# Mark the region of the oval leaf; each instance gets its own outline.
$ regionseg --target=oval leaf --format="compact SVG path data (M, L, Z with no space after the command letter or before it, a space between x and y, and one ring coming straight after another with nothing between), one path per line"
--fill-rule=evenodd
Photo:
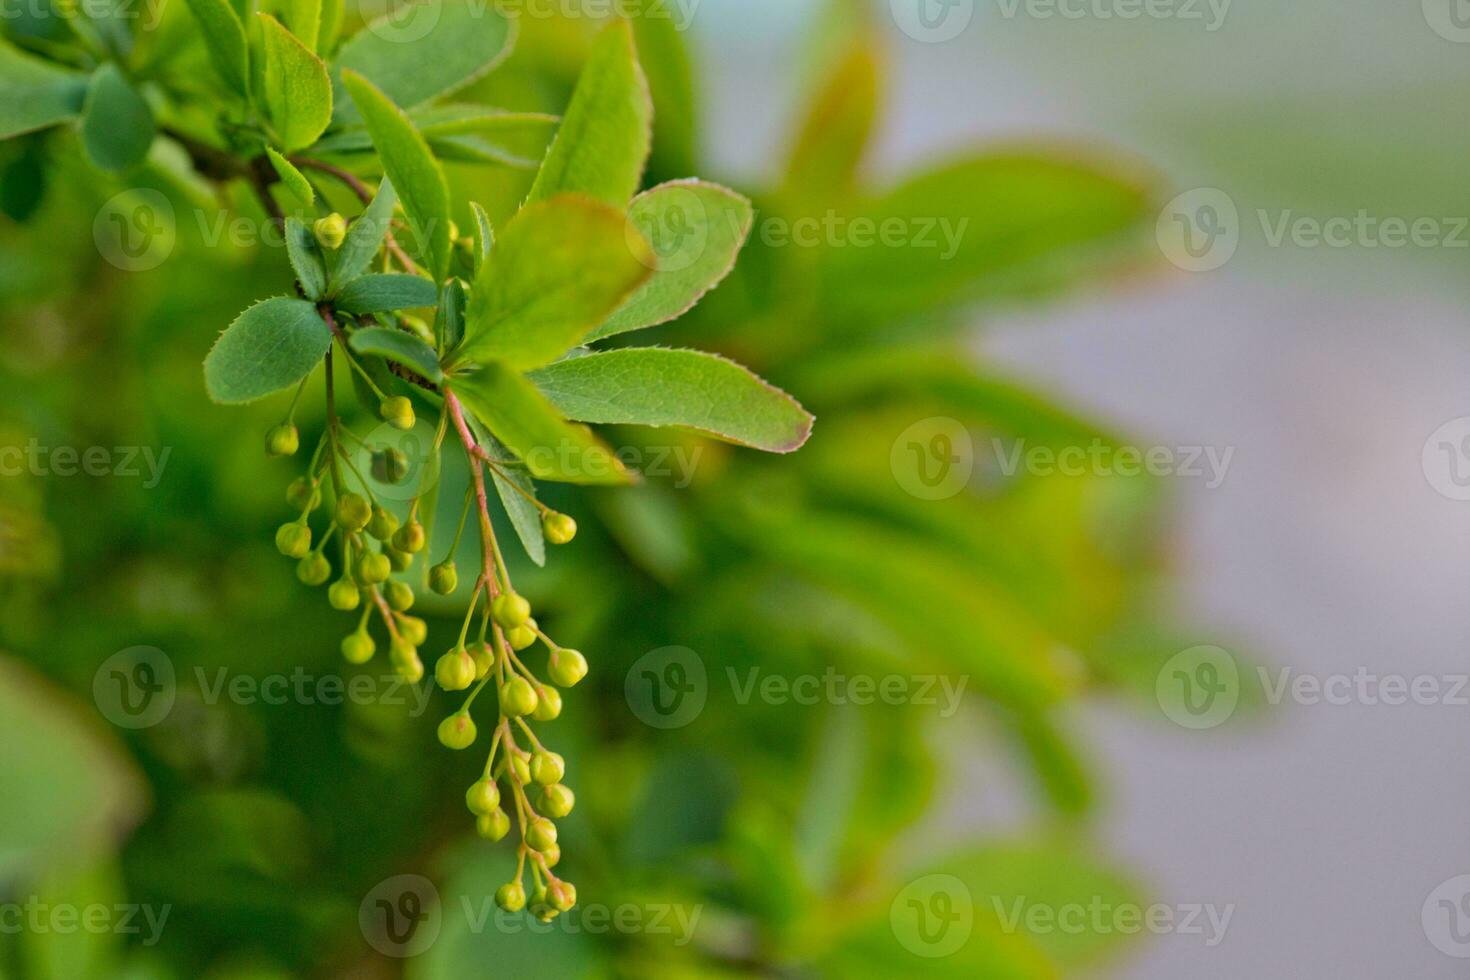
M265 55L262 95L266 111L285 150L291 152L309 146L321 135L331 120L332 96L331 85L324 63L273 17L259 12Z
M24 53L0 36L0 89L6 93L0 101L0 140L61 123L76 117L81 110L88 86L86 76L57 68L49 63Z
M434 281L440 281L447 276L451 253L448 185L442 169L431 153L423 138L403 112L368 80L352 71L344 73L344 85L363 116L387 174L401 198L417 239L420 255L428 262Z
M288 297L276 297L257 304L244 311L220 337L205 360L205 379L208 392L216 402L231 404L249 402L297 383L309 374L326 353L332 341L332 333L311 302Z
M523 208L500 232L488 261L473 283L467 315L465 343L457 359L498 360L522 370L549 364L579 342L621 304L650 276L654 261L640 235L630 233L621 212L586 198L567 196Z
M242 95L248 92L248 58L245 31L239 15L228 0L186 0L186 4L197 21L212 63L219 74L230 87Z
M629 348L570 358L531 373L530 379L565 416L579 421L681 427L697 430L723 440L772 452L787 453L799 448L810 434L814 419L794 399L730 360L705 352L656 348Z
M81 124L82 140L89 157L99 168L114 172L126 171L140 163L146 156L154 138L155 128L152 112L147 103L112 62L101 66L93 75L89 86Z
M666 322L686 312L731 271L754 222L750 201L725 188L693 179L661 185L634 199L628 217L650 243L657 258L657 272L610 319L585 338L589 341Z
M364 211L349 227L346 238L338 250L330 278L331 288L336 289L366 272L374 257L382 246L390 225L397 196L391 182L386 179L380 183L377 193Z
M320 245L312 231L296 218L287 218L285 224L285 240L289 259L297 279L306 298L313 301L321 299L326 289L326 274Z
M310 183L297 168L273 148L267 146L266 154L282 183L302 205L309 206L314 203L315 193Z
M352 314L367 314L435 306L438 296L434 283L421 277L403 274L376 274L362 276L347 284L337 294L335 306Z
M401 330L383 327L369 327L354 331L348 344L357 354L378 355L412 369L423 377L435 383L442 381L443 375L434 351L421 340Z
M637 57L629 24L620 21L606 28L596 41L579 80L561 126L532 187L528 202L543 201L561 193L582 193L623 210L637 190L651 148L652 104L648 86Z

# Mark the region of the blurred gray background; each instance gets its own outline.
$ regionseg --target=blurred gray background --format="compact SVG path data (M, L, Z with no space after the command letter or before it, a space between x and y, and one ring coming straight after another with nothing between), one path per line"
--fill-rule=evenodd
M1205 445L1236 450L1223 486L1178 479L1182 601L1195 622L1220 626L1195 637L1313 678L1368 672L1433 678L1449 693L1470 665L1470 505L1444 496L1450 456L1428 473L1421 457L1432 432L1470 413L1470 233L1460 226L1470 212L1470 3L1454 0L1260 2L1192 3L1202 17L1103 18L1120 0L1071 0L1080 17L1040 16L1006 0L955 0L974 17L955 39L929 44L893 30L891 91L879 170L893 174L939 151L992 139L1046 135L1090 139L1154 162L1176 193L1204 187L1222 191L1237 210L1235 255L1212 272L1182 272L1160 256L1157 274L1053 306L989 318L977 328L977 352L1149 445ZM1435 948L1420 917L1427 898L1445 880L1470 872L1470 704L1303 704L1288 699L1254 722L1191 733L1136 705L1097 704L1082 721L1109 788L1100 831L1114 856L1143 874L1160 903L1235 905L1226 940L1211 949L1196 935L1142 941L1110 974L1156 980L1262 977L1465 977L1470 965ZM778 164L800 77L804 29L819 0L704 0L692 24L705 61L716 169L758 183ZM1392 248L1378 231L1351 231L1346 248L1271 237L1281 219L1359 219L1432 219L1433 239ZM1003 826L1014 795L981 760L968 769L952 820Z

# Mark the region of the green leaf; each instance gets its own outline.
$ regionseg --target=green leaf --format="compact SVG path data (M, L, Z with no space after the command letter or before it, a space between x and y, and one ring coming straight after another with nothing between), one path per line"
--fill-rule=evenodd
M279 6L281 19L290 32L306 47L313 50L317 49L322 17L322 0L281 0Z
M786 191L806 210L845 195L852 190L875 127L878 113L880 54L874 37L865 31L853 36L822 86L802 124L786 170Z
M522 370L546 365L580 342L649 277L654 263L642 240L617 210L584 198L569 196L524 207L504 228L488 260L472 286L467 314L465 341L455 360L498 360Z
M342 67L363 76L399 107L414 108L466 85L492 70L511 51L515 31L512 23L494 5L481 2L448 0L444 2L411 5L407 16L396 8L369 24L343 45L338 59ZM348 123L360 118L352 105L343 100L338 109L337 122Z
M637 16L631 17L640 64L647 77L656 121L650 166L655 172L667 177L677 177L697 172L698 142L698 107L695 88L695 73L684 38L684 27L676 19L680 12L671 9L666 0L638 0Z
M477 275L484 264L490 256L494 243L494 234L493 227L487 213L481 205L476 202L470 201L470 207L476 223L474 262L474 271Z
M970 159L915 178L859 208L849 233L860 219L872 234L870 247L833 248L824 253L819 302L822 313L841 329L871 328L979 298L1029 293L1063 284L1116 258L1120 246L1128 245L1156 214L1148 184L1137 175L1083 159L1015 153Z
M401 198L417 239L420 254L428 262L433 279L438 283L447 276L451 254L448 184L442 169L430 152L426 143L403 112L368 80L352 71L345 71L344 84L364 118L387 174Z
M314 203L315 193L310 183L298 169L272 147L266 147L266 154L282 183L301 204L308 207Z
M630 219L649 241L657 258L657 272L615 314L585 338L589 341L666 322L686 312L731 271L753 223L753 211L748 200L721 186L690 179L662 185L635 197L629 212Z
M142 162L152 144L155 133L154 119L148 104L113 63L106 63L96 70L89 85L81 123L82 140L89 157L99 168L114 172L127 171Z
M115 844L115 836L128 830L140 815L143 801L135 768L99 722L96 705L77 705L19 662L6 656L0 659L0 771L4 771L7 791L17 803L0 808L0 880L11 882L36 875L83 855L108 852ZM118 691L109 668L97 674L99 697ZM127 694L140 693L130 687Z
M365 314L431 307L436 304L438 292L433 283L419 276L400 274L373 274L360 277L345 285L336 295L335 305L349 313Z
M332 91L324 62L269 14L257 14L262 31L265 58L262 95L264 106L284 150L290 152L309 146L321 135L331 121Z
M638 188L651 146L652 104L647 83L637 59L631 28L621 20L607 27L595 42L556 137L531 189L527 203L546 200L556 195L571 192L582 193L624 210Z
M381 248L390 227L397 196L392 184L387 178L380 183L377 193L362 214L350 225L344 242L338 251L330 279L331 289L336 290L366 272L375 256Z
M352 333L349 344L355 352L367 355L378 355L407 367L436 384L444 379L435 352L421 340L401 330L384 327L360 328ZM361 282L378 277L365 277Z
M488 363L471 374L453 379L452 389L470 411L526 465L532 475L541 479L581 484L614 484L631 482L632 477L615 455L586 427L567 422L531 382L502 363Z
M657 348L627 348L558 361L528 376L564 415L577 421L687 427L729 442L773 452L786 453L799 448L810 434L813 418L793 398L765 382L740 365L711 353Z
M242 95L248 94L249 75L247 38L240 16L228 0L186 0L189 9L198 22L205 45L209 52L211 62L221 77L229 86Z
M244 311L222 334L205 360L206 389L216 402L228 404L246 403L295 384L308 375L323 358L331 344L332 333L311 302L288 297L276 297L261 302Z
M441 289L435 319L435 336L440 350L453 350L463 336L464 325L463 321L466 298L464 289L459 279L451 279Z
M0 140L72 120L80 113L89 83L86 76L57 68L46 62L23 53L0 36L0 90L6 93L0 101Z
M285 223L285 240L290 262L307 300L318 301L325 295L327 278L320 244L311 229L297 219L288 217Z
M486 431L483 447L501 465L490 471L503 507L528 556L537 566L545 566L546 550L540 511L525 496L536 497L536 486L504 444Z

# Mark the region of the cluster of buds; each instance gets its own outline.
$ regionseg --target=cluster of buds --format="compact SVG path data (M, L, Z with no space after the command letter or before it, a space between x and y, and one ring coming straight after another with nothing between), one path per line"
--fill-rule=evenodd
M546 922L575 905L575 887L554 873L560 857L556 822L572 811L576 796L564 782L565 760L541 742L530 723L554 721L562 712L562 689L576 685L588 672L583 654L555 643L533 617L530 603L513 588L489 515L485 471L501 466L476 441L453 394L447 391L433 450L437 454L451 428L463 446L473 478L448 555L428 568L429 589L446 596L456 592L460 579L453 559L471 513L478 515L482 559L455 644L434 663L434 681L446 692L468 692L461 706L438 726L438 740L450 750L466 750L476 743L480 731L470 711L481 693L493 683L497 713L483 775L467 790L466 799L480 837L498 842L520 829L516 878L497 890L496 901L508 912L524 910ZM285 496L298 517L278 529L275 542L280 553L297 561L297 578L310 587L326 585L329 604L342 611L362 610L356 628L341 641L341 654L352 665L370 663L379 648L372 631L375 616L388 636L388 657L394 670L411 684L423 680L426 671L419 651L428 638L427 622L409 614L416 596L404 575L428 549L427 534L417 515L420 498L414 497L403 522L376 501L371 482L358 470L343 440L348 434L336 414L328 382L329 421L304 474L291 483ZM527 496L541 512L543 535L554 544L568 544L576 534L576 521ZM405 432L416 424L414 407L406 397L383 398L378 412L383 420ZM289 418L266 435L267 453L289 457L299 450L299 433ZM402 476L403 466L385 452L373 457L374 477ZM538 643L546 648L545 680L538 678L527 662ZM325 529L317 537L311 523L329 492L333 501ZM336 580L329 549L341 557ZM524 880L528 864L532 880L529 895Z

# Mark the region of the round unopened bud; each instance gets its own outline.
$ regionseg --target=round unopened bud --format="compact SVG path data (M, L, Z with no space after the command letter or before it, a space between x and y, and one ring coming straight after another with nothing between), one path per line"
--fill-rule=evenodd
M557 842L557 828L553 822L543 817L539 817L531 821L527 828L525 837L527 845L539 852Z
M438 727L437 735L441 744L452 750L463 750L473 744L478 733L473 719L461 711L444 719Z
M297 567L297 577L303 584L314 587L324 584L331 576L331 564L325 556L319 553L310 553L300 561Z
M373 453L371 458L370 469L374 478L380 482L394 485L402 482L408 474L410 466L407 456L400 450L393 446Z
M556 688L548 685L541 685L537 687L538 701L537 707L532 716L539 721L550 721L558 718L562 710L562 696Z
M510 821L508 815L501 809L497 809L491 813L480 816L476 822L476 829L479 836L490 841L495 842L502 840L508 833L510 829Z
M375 585L386 581L391 575L391 564L389 558L385 554L373 552L366 552L359 558L356 568L356 574L359 581L366 585Z
M441 688L447 691L459 691L467 689L475 680L475 664L464 647L457 647L441 657L436 663L435 676Z
M455 564L452 560L446 560L445 562L435 565L430 569L429 582L431 590L440 595L451 595L457 587L457 570Z
M288 505L298 510L314 509L320 502L320 492L317 484L303 476L295 479L288 486L286 493L286 498Z
M526 895L523 885L519 881L504 884L498 888L495 894L495 901L498 907L504 911L510 913L518 912L524 909L526 904Z
M531 761L531 771L533 779L538 783L544 786L549 786L560 782L565 775L565 765L563 757L556 752L541 751L534 754Z
M372 516L372 509L368 501L358 494L348 492L338 499L335 510L335 518L338 525L348 532L358 532L366 527Z
M330 251L339 248L345 240L347 229L346 219L339 213L334 212L315 221L313 225L313 232L316 239L322 248Z
M299 432L293 424L284 423L274 427L268 431L265 442L267 454L274 457L294 456L299 448Z
M547 901L556 910L562 912L568 911L575 906L577 898L575 886L568 882L558 880L551 883L547 889Z
M379 541L388 541L399 527L398 519L390 512L379 506L374 506L372 510L372 514L366 529L368 534Z
M388 556L392 567L395 572L402 572L407 570L412 564L413 560L413 556L398 550L390 545L384 550Z
M525 624L530 617L531 609L530 604L525 598L514 592L506 592L496 597L492 604L492 616L495 622L504 629L510 629Z
M403 396L392 396L380 402L379 411L380 417L394 427L405 431L414 428L416 418L413 406L409 399Z
M566 785L558 784L547 786L540 795L538 807L546 816L556 819L562 818L570 814L575 804L575 795Z
M548 541L556 545L566 544L573 540L577 531L576 521L569 515L557 512L548 512L542 519L543 531Z
M502 714L511 718L522 717L533 713L537 705L537 697L533 688L524 678L516 677L508 682L500 691L500 706Z
M513 650L520 651L532 646L536 641L537 635L530 621L526 623L505 631L505 638Z
M493 647L488 642L480 641L471 645L468 650L475 667L476 681L484 679L495 666L496 662L496 657Z
M328 594L329 604L334 608L341 611L350 611L356 609L362 600L358 584L349 578L344 577L335 582L329 587Z
M484 816L492 813L499 808L500 800L500 793L498 787L494 781L489 779L482 779L473 784L466 792L466 802L470 811L478 816Z
M559 844L553 844L543 851L539 852L548 868L557 866L561 858L561 850Z
M578 651L571 649L559 649L552 652L548 672L551 680L560 687L573 687L586 676L588 668L585 657Z
M312 541L312 533L308 525L300 522L291 522L281 526L278 530L275 537L275 543L278 550L283 556L299 559L305 557L310 550Z
M414 518L406 523L393 535L392 544L395 549L410 555L416 554L422 550L426 543L426 533L421 523Z
M394 580L388 582L384 588L386 599L390 607L395 611L404 612L411 608L415 601L415 594L411 586L401 581Z
M343 638L341 644L341 652L345 660L349 663L358 665L367 663L371 660L375 652L375 642L369 633L364 629L360 629Z
M528 785L531 781L528 761L524 756L514 755L507 761L503 761L498 768L499 774L508 778L520 785Z
M410 684L417 684L425 677L425 669L423 664L416 651L413 657L395 667L396 672Z
M427 638L427 624L424 620L417 617L403 615L398 617L398 630L403 639L409 644L415 647L422 645Z

